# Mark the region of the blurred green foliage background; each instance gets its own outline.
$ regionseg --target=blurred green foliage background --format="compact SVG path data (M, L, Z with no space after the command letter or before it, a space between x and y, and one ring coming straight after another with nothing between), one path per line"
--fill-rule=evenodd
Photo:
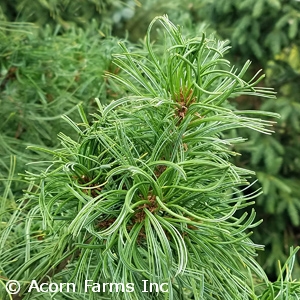
M134 42L143 39L149 23L156 15L167 14L172 21L183 26L187 35L201 34L203 30L209 33L214 32L220 39L229 39L232 49L227 58L238 66L250 58L252 62L250 77L261 69L268 75L262 85L276 88L277 99L262 100L244 96L232 100L232 105L242 108L273 111L281 114L281 119L275 126L275 134L270 137L253 132L229 132L233 136L249 136L251 141L235 149L242 154L235 163L255 171L259 180L254 188L261 186L264 192L257 200L256 209L259 218L263 218L264 222L254 233L253 239L256 243L266 245L265 251L259 253L258 260L272 279L276 277L277 260L285 261L289 253L289 247L299 245L300 235L300 92L300 34L298 29L300 20L300 0L213 0L170 1L146 0L142 1L82 0L0 0L0 180L1 210L2 218L14 209L16 200L26 186L20 173L37 168L33 162L47 159L47 155L26 150L27 145L42 145L52 148L58 147L57 135L60 131L68 132L60 115L66 114L76 120L75 105L81 102L88 113L95 109L94 97L98 97L102 103L106 103L125 94L124 90L104 76L106 71L118 73L119 69L112 65L112 54L120 52L117 40L124 39L129 48L139 47ZM299 254L295 269L295 276L300 277Z

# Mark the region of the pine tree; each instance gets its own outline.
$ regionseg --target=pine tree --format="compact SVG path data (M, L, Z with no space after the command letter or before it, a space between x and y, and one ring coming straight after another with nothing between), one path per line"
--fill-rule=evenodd
M254 77L248 81L243 79L250 63L246 63L241 70L236 70L223 56L228 49L227 43L205 36L186 38L178 28L164 16L155 18L149 27L143 47L132 51L124 43L120 43L122 53L115 55L115 64L123 71L119 76L111 72L107 75L128 91L128 95L105 105L96 98L97 109L89 119L82 105L78 105L80 123L65 115L65 120L78 135L76 140L64 133L59 134L60 148L55 150L34 146L29 149L53 155L52 162L40 162L47 167L40 173L26 172L30 184L17 209L6 222L0 238L0 267L3 284L10 279L22 281L22 290L13 299L32 299L42 296L34 289L28 290L33 280L45 285L72 282L78 287L74 293L59 292L55 294L55 299L151 299L271 299L280 295L296 298L299 294L299 283L293 282L289 272L297 249L291 251L291 256L276 283L271 284L260 266L255 262L256 250L263 248L250 240L251 229L257 226L254 210L248 215L244 210L261 191L246 195L242 191L249 188L249 179L254 173L231 163L231 158L239 154L233 150L233 145L245 142L243 137L229 139L224 135L229 129L244 128L267 134L272 133L273 120L278 114L234 109L228 102L229 98L241 95L252 95L270 98L275 97L272 90L256 86L262 77ZM133 284L134 290L121 292L104 290L104 283ZM163 27L163 42L154 44L151 39L152 28L157 22ZM145 291L145 280L163 288L157 292ZM98 284L95 288L98 293L87 287L85 279ZM52 297L50 293L43 293L42 297L47 300ZM238 218L236 211L242 212Z

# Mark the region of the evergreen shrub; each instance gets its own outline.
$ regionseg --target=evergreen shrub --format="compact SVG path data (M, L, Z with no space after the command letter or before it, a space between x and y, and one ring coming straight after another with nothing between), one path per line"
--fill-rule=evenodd
M231 158L239 154L233 150L233 145L245 142L243 137L229 139L224 136L229 129L244 128L270 135L277 113L233 109L228 102L229 98L241 95L252 95L274 98L273 90L256 85L263 78L255 75L249 82L243 79L250 63L246 63L240 71L222 57L228 48L226 43L207 36L188 38L166 17L156 17L149 27L144 44L139 50L129 51L125 43L119 43L123 53L115 55L115 63L123 72L120 76L113 73L107 74L128 91L128 95L105 105L96 99L97 106L90 120L82 105L78 105L81 121L77 122L67 116L63 117L79 137L75 139L63 133L59 133L60 149L53 150L32 145L31 150L45 152L53 156L52 161L39 162L45 167L41 173L27 172L28 188L10 219L5 220L0 239L0 281L4 285L9 279L20 280L23 289L13 299L113 299L281 299L298 299L300 282L293 281L290 274L297 249L291 249L290 258L282 268L281 275L275 283L271 283L255 259L256 251L263 248L250 240L251 230L261 222L255 222L255 210L248 214L243 210L253 204L253 200L261 191L246 195L241 192L249 187L249 179L254 173L231 163ZM74 282L77 288L76 293L28 293L29 283L32 279L44 284ZM103 283L133 283L135 289L130 292L103 291ZM144 292L143 280L168 286L168 292ZM155 45L151 39L152 28L158 23L162 26L165 37L162 43ZM84 291L84 280L90 280L101 285L100 292Z
M275 126L275 134L271 136L262 135L240 129L234 136L243 136L248 138L248 142L237 146L235 150L243 155L235 159L235 163L240 166L248 165L250 169L255 170L260 184L253 187L262 186L264 193L258 197L256 209L259 218L263 218L264 222L260 230L255 232L253 240L266 245L266 251L260 253L258 259L270 276L276 279L279 270L274 269L279 258L283 263L289 255L289 245L299 245L300 203L299 185L300 181L299 149L300 145L299 135L300 131L299 124L300 113L299 96L300 62L300 33L299 29L300 2L292 0L245 0L239 1L233 0L207 1L199 1L192 14L194 23L205 20L222 38L230 40L232 47L228 59L239 64L250 58L253 62L249 73L255 74L260 68L266 70L267 78L259 84L267 87L270 86L274 87L277 93L277 99L269 99L262 101L257 97L241 97L236 101L238 109L251 109L272 111L280 114L281 118ZM295 265L295 275L300 276L300 258L299 253Z

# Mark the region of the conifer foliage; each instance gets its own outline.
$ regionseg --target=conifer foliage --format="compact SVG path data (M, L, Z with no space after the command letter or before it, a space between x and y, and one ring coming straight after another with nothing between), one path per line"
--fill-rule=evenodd
M261 135L254 132L248 133L241 129L236 135L249 136L249 142L234 148L243 155L235 163L241 166L247 164L249 168L255 171L264 192L257 200L256 210L260 218L265 219L260 231L256 231L254 238L256 242L266 244L266 251L259 254L259 261L270 276L276 277L275 267L279 258L283 263L289 254L289 244L299 245L300 201L299 184L300 172L299 151L300 147L299 138L300 129L299 125L300 111L299 99L300 59L300 33L299 29L300 2L293 0L245 0L239 1L233 0L207 1L198 1L198 6L194 8L194 22L205 20L214 28L221 37L230 39L232 50L229 55L229 60L243 62L250 58L252 62L252 72L262 68L267 72L266 80L261 83L265 86L273 86L277 93L277 99L268 99L264 101L254 98L243 97L234 102L241 108L273 111L279 113L281 117L276 126L275 134L271 136ZM300 273L300 258L299 253L295 266L295 271L298 277Z
M222 56L228 48L226 43L205 36L186 38L177 27L165 17L156 17L149 27L142 50L129 51L124 43L120 43L122 53L115 56L115 64L123 71L121 75L107 74L128 90L128 95L105 105L96 99L97 107L92 115L93 122L87 117L82 106L78 105L81 122L75 122L67 116L63 118L78 134L77 140L63 133L58 134L62 146L57 151L34 146L30 149L53 155L53 161L40 163L46 166L40 174L26 173L30 185L18 207L0 235L1 280L15 279L22 282L22 290L12 299L50 299L53 295L28 292L28 282L35 280L41 283L58 282L74 282L78 290L72 294L56 293L55 299L143 299L267 299L279 292L291 296L299 295L298 284L292 284L289 276L281 280L281 289L270 284L262 269L254 260L259 245L255 245L250 238L252 228L256 227L254 210L248 215L244 213L237 217L236 212L252 204L259 191L244 196L241 190L249 187L248 179L254 172L233 165L229 160L238 154L232 150L233 145L244 142L243 138L226 139L223 134L231 129L244 128L266 134L272 132L273 119L279 116L273 113L235 110L230 107L227 100L238 95L253 95L265 97L274 97L272 90L256 86L262 77L255 76L249 82L243 79L250 62L238 71ZM135 284L132 292L105 291L101 288L97 294L83 286L86 279L100 284L109 283ZM165 36L162 44L155 45L151 39L152 29L159 23ZM159 284L167 284L168 289L160 292L145 290L144 280ZM262 120L256 116L263 116L272 120ZM283 293L286 284L292 287ZM293 264L292 258L287 264L288 268Z
M111 0L104 0L100 1L96 0L88 0L84 1L78 0L37 0L39 1L22 0L10 1L0 0L0 17L6 21L31 22L41 27L50 26L54 28L59 24L59 32L62 33L71 29L76 25L76 26L88 29L90 25L90 21L93 20L98 24L102 33L109 33L112 22L112 16L121 10L127 7L128 8L126 1Z
M0 48L0 117L2 121L0 125L0 178L7 179L7 174L10 167L10 156L15 155L17 159L15 176L18 172L24 173L26 163L41 159L38 154L24 150L29 145L36 144L55 148L58 144L57 135L65 126L60 117L65 114L75 119L79 117L74 112L76 104L81 102L86 110L92 109L95 96L103 102L109 102L114 95L122 92L109 84L107 80L103 80L103 74L105 70L111 70L111 54L118 49L116 40L111 37L103 38L98 31L98 26L96 22L90 22L89 28L84 31L74 27L65 34L59 34L60 27L53 28L46 26L42 30L33 24L13 22L0 22L0 37L1 41ZM24 186L14 181L14 194L19 193ZM30 165L30 169L35 169L34 165Z

